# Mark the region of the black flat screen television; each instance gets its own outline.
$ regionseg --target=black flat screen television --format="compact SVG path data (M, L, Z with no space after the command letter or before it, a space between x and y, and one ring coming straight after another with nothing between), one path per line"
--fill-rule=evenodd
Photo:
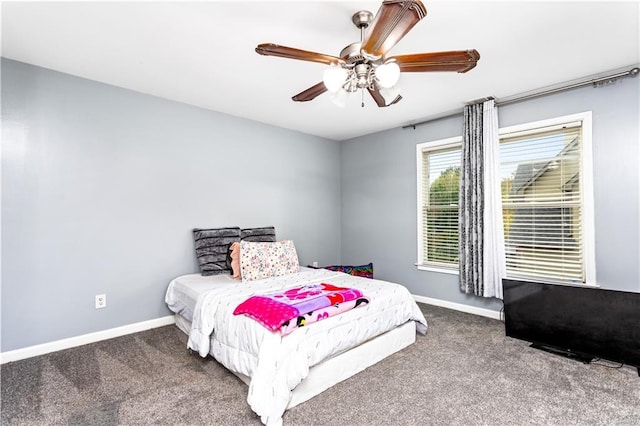
M640 293L601 289L597 288L538 283L507 279L503 279L505 326L507 336L531 342L532 346L580 359L586 362L594 358L600 358L637 367L640 376Z

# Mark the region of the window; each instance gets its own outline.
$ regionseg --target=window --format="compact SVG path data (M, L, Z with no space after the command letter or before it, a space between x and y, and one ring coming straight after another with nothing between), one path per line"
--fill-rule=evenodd
M504 226L507 275L511 277L556 282L586 283L596 277L586 268L592 268L592 221L590 217L592 202L590 123L590 115L584 114L551 123L537 123L527 126L519 126L500 130L500 153L502 184L502 203ZM578 118L574 122L570 118Z
M590 112L574 116L500 129L500 162L507 276L549 282L594 284L595 276L593 238L593 210L591 168L591 129ZM419 266L423 268L442 268L457 269L457 200L459 176L459 139L418 145L419 169L419 204L421 211L419 215Z
M461 155L461 138L454 138L446 140L418 145L418 167L421 180L419 184L419 228L422 234L419 250L421 260L420 264L438 268L443 268L457 271L458 255L458 198Z

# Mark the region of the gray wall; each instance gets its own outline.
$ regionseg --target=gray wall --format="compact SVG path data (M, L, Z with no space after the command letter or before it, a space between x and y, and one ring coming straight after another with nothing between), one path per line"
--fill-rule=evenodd
M157 98L4 59L2 63L2 230L1 348L3 352L169 315L163 300L168 279L197 270L190 230L194 227L275 225L280 239L294 239L302 263L374 263L376 277L405 284L414 294L499 311L501 302L460 294L456 276L416 270L416 144L461 134L462 118L454 117L406 130L394 129L338 143ZM602 287L640 292L639 156L640 77L597 89L588 87L499 108L500 125L506 126L591 110L593 119L597 281ZM94 310L94 294L107 293L107 309Z
M365 263L373 260L375 277L402 283L414 294L499 311L502 306L501 301L465 295L458 290L458 275L416 270L414 264L417 260L417 221L416 144L460 135L462 131L462 115L436 121L411 129L394 129L342 142L342 261L346 263ZM503 127L592 110L593 122L595 225L597 283L604 288L640 292L639 170L640 166L639 142L640 138L639 120L640 78L626 78L613 85L598 88L586 87L518 103L499 107L499 124Z
M176 103L9 60L2 59L2 231L1 348L2 352L170 315L163 300L168 281L176 276L197 271L191 233L193 227L250 226L274 225L279 239L293 239L302 264L340 262L340 143ZM107 309L94 309L94 295L107 293Z

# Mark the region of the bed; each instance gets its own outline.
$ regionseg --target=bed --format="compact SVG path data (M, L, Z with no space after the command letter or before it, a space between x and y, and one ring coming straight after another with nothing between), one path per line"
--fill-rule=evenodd
M167 290L165 300L169 308L175 313L176 325L189 336L188 347L203 357L210 355L245 382L249 386L247 402L265 425L279 425L286 410L309 399L323 391L415 342L417 332L425 335L427 327L425 318L407 289L401 285L374 279L363 278L329 270L299 267L299 272L247 282L236 280L228 274L205 276L198 274L184 275L171 281ZM243 315L233 315L234 309L248 297L314 283L325 283L360 289L370 300L365 305L296 330L285 336L269 331L255 320Z

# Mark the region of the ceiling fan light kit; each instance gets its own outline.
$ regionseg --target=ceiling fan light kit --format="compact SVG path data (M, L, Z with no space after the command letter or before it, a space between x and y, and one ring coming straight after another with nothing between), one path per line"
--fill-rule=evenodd
M367 90L379 107L386 107L399 102L402 98L396 85L402 72L454 71L464 73L475 67L481 55L475 50L423 53L386 57L387 52L398 43L428 12L419 0L389 0L383 2L375 17L369 11L358 11L352 17L352 21L361 33L360 42L352 43L342 50L339 57L277 45L272 43L259 44L256 48L256 53L267 56L274 56L320 63L328 65L323 74L323 81L294 96L293 100L299 102L311 101L328 90L331 94L331 100L334 104L344 107L349 93Z
M396 62L391 62L385 63L378 66L374 69L376 79L380 86L384 88L390 88L394 86L398 82L400 75L400 69Z
M347 97L348 99L348 93L345 89L341 88L334 93L332 93L330 98L333 104L339 107L344 108L346 107Z
M344 83L347 78L348 74L346 70L335 63L325 70L323 74L323 82L325 86L329 92L334 93L341 89Z

